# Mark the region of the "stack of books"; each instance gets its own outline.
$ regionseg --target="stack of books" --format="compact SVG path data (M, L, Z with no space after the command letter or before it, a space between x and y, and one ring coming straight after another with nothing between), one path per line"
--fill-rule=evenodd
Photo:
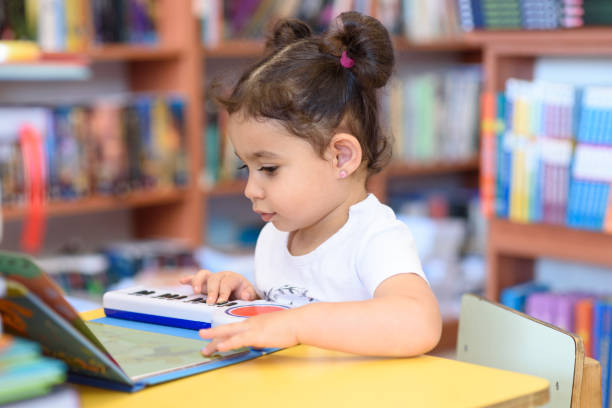
M18 401L41 396L50 393L54 386L61 384L66 380L66 367L63 362L42 356L40 346L35 342L7 335L3 335L0 339L0 385L0 404Z
M458 0L459 14L461 27L466 31L481 30L522 29L532 30L570 28L588 26L603 26L612 24L612 4L606 0L576 1L572 0Z
M40 347L37 343L17 337L4 334L2 328L2 321L0 317L0 405L34 398L50 393L56 385L63 383L66 378L66 365L60 361L42 356ZM3 300L6 290L5 279L0 276L0 310L8 304ZM69 389L60 393L70 393ZM15 314L12 318L17 318L19 314Z
M456 37L461 34L456 0L429 0L425 2L418 0L311 0L303 1L291 0L287 1L275 0L196 0L195 5L196 13L201 19L201 37L204 44L209 47L217 46L221 41L235 39L263 39L276 20L283 18L297 18L307 23L317 33L324 32L341 12L354 10L363 14L372 15L381 21L393 36L404 36L414 42L434 40L440 38Z
M610 185L612 181L612 103L612 87L595 85L579 88L566 84L508 79L505 93L483 96L482 118L482 199L486 214L525 223L546 223L607 232L612 231L612 201L610 197Z
M427 162L447 160L466 160L476 156L478 149L478 124L479 96L481 88L481 72L478 66L467 65L450 68L436 72L397 78L392 83L389 98L383 101L394 139L394 154L396 158L412 162Z
M99 101L89 104L56 106L52 107L0 107L0 114L0 182L2 186L4 204L21 203L24 197L24 157L25 151L20 139L26 128L35 129L44 156L45 180L48 198L63 200L84 197L91 194L120 194L140 189L181 186L187 183L187 156L185 150L185 123L184 100L178 97L138 95L117 100Z
M153 0L118 0L114 1L100 0L39 0L35 1L13 0L0 1L0 26L3 27L0 39L15 39L36 41L45 52L82 52L87 49L89 37L95 39L95 43L127 43L150 44L159 41L156 26L157 1Z
M610 199L610 184L612 180L612 112L612 87L591 86L585 88L582 95L582 108L580 112L580 124L578 128L570 188L570 199L568 205L568 225L579 228L598 230L612 231L612 214L609 207L612 203Z
M94 34L95 42L102 43L156 44L159 41L157 29L156 16L158 12L157 1L153 0L117 0L113 1L103 0L91 0L91 18L93 22ZM79 2L83 0L66 0L67 3L72 2Z

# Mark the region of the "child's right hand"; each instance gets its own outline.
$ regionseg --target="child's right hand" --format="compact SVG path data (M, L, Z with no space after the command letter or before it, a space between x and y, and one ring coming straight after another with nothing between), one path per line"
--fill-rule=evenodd
M192 286L195 293L202 293L207 295L206 304L213 304L228 301L232 295L233 299L248 300L252 300L256 299L256 294L255 289L245 277L235 272L225 271L214 273L208 270L201 270L194 275L181 277L179 281L183 284L188 284Z

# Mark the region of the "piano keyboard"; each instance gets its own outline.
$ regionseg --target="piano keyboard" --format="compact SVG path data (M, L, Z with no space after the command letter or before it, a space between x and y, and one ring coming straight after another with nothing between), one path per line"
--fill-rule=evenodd
M236 322L251 316L287 309L287 306L276 304L263 300L248 301L234 300L212 305L206 305L206 296L201 294L194 294L191 287L166 289L160 288L147 288L139 286L119 290L106 292L103 297L103 305L106 316L110 317L144 322L196 330Z

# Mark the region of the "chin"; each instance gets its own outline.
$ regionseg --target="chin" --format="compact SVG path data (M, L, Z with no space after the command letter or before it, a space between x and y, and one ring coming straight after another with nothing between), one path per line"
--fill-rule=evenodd
M284 222L280 222L277 220L271 220L270 222L272 223L277 230L285 232L292 232L296 230L298 229L292 226L289 226L283 223Z

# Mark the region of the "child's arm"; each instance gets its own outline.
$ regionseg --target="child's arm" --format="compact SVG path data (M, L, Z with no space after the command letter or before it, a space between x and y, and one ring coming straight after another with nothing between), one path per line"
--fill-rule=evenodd
M389 356L414 356L430 351L438 342L441 332L441 318L436 299L427 283L417 274L400 274L388 278L379 285L372 299L364 301L329 303L313 303L299 308L252 317L242 322L200 331L202 338L213 338L212 342L202 351L206 354L210 354L216 350L223 351L243 346L266 347L286 347L301 343L324 348L366 355Z
M253 300L257 297L255 289L251 283L243 276L237 273L229 271L222 271L214 273L208 270L201 270L194 275L183 277L179 279L179 283L191 285L195 293L203 293L207 295L206 302L210 304L220 303L229 300L231 295L234 299L248 300Z

